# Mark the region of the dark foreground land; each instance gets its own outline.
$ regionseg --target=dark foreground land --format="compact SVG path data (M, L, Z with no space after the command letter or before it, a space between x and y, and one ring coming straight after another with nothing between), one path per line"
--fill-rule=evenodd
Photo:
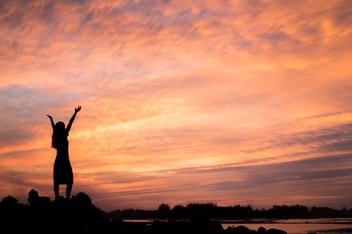
M206 234L230 234L234 233L239 234L287 234L284 230L259 228L258 230L251 230L244 226L231 227L224 229L220 222L207 219L195 217L187 221L177 221L173 220L163 221L155 220L149 223L140 222L126 222L122 219L117 218L113 219L109 218L106 213L92 204L90 197L86 194L81 192L74 196L69 200L63 199L51 201L49 197L40 197L36 190L31 190L28 194L28 204L20 204L16 198L10 196L4 197L0 203L0 233L7 233L97 233L102 234L109 233L120 234L159 234L163 233L168 234L185 234L189 233Z

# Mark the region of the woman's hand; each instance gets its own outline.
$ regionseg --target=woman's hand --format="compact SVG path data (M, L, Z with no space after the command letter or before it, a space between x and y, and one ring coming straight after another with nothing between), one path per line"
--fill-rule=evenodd
M77 106L75 109L75 111L76 113L80 111L81 110L81 106Z

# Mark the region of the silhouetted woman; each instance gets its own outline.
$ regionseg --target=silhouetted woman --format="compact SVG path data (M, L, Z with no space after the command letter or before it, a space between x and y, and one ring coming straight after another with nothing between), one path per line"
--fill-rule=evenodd
M74 113L70 119L68 123L66 129L64 122L59 121L55 124L51 115L47 115L49 118L53 129L52 138L52 147L55 148L57 152L54 164L53 177L54 186L55 200L59 200L59 184L66 184L66 198L69 199L71 195L72 188L73 182L73 173L69 157L69 145L68 138L69 132L78 112L81 110L81 106L76 106Z

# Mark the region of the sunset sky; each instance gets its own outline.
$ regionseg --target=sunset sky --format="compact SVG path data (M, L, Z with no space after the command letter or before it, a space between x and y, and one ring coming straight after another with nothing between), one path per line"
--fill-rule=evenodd
M352 1L308 0L304 1L288 0L261 1L251 0L205 0L193 1L171 0L149 0L94 1L84 0L41 1L0 1L0 199L10 195L26 204L29 190L36 189L41 196L54 198L52 172L56 152L51 146L51 126L47 114L53 115L54 120L68 122L78 104L82 106L71 129L69 137L71 163L75 174L72 195L83 192L89 195L95 205L107 211L128 208L157 209L162 202L171 206L210 202L220 206L237 205L250 205L256 208L269 208L275 205L287 205L326 206L335 208L352 207ZM60 194L64 195L65 186L61 186Z

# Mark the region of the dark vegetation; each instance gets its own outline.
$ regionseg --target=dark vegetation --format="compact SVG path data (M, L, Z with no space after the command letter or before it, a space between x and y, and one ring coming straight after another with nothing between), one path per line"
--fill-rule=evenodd
M263 219L282 219L305 218L339 218L352 217L352 209L343 208L339 209L335 209L327 207L316 207L314 206L310 208L302 205L295 205L291 206L285 205L275 205L269 209L255 209L250 206L242 206L238 205L232 206L218 206L213 203L206 203L202 204L196 203L191 203L185 206L177 205L172 208L167 204L161 204L157 210L129 209L112 211L107 213L109 217L125 219L147 219L162 218L185 219L189 219L193 217L198 217L214 219L220 219L224 220L229 219L240 219L245 220L262 218Z
M28 194L28 204L19 204L17 199L11 196L4 197L0 203L0 232L3 233L73 233L132 234L136 233L141 234L159 234L163 233L172 234L186 234L188 233L211 234L287 234L284 230L274 229L276 228L266 229L262 226L256 230L251 230L244 226L232 226L224 229L219 220L224 219L278 218L313 217L351 217L351 210L344 209L336 210L324 207L316 207L308 208L304 206L275 206L271 209L267 210L255 210L249 206L243 207L239 206L225 207L219 207L215 204L189 204L186 206L177 205L171 209L167 204L161 204L158 209L154 210L130 209L107 212L100 209L93 204L89 196L82 192L78 193L68 200L62 197L60 199L51 201L50 197L41 197L38 192L32 189ZM137 222L128 222L127 219L147 219L151 221Z

